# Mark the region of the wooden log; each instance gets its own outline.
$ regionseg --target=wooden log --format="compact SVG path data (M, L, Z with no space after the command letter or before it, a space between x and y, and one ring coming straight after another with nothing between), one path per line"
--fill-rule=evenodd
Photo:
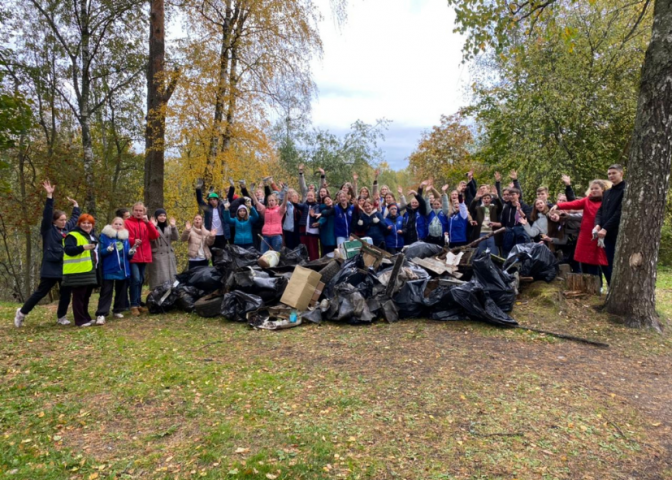
M559 274L558 274L562 279L566 279L569 274L571 274L571 266L568 264L560 264L559 267Z
M570 273L566 275L565 284L567 290L573 292L582 292L591 295L600 295L600 280L598 276L585 274L578 274Z

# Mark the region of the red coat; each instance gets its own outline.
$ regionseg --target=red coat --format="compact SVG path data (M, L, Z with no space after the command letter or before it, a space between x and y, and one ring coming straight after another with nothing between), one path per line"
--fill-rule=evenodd
M136 252L130 261L132 263L152 263L152 253L150 241L155 240L159 238L159 234L155 226L150 222L146 222L141 219L136 219L134 216L125 221L125 227L129 232L129 242L131 247L133 247L136 239L140 239L142 241L141 245L137 247Z
M557 206L558 209L567 210L583 210L583 216L574 256L575 261L592 265L608 265L605 249L598 247L597 240L592 240L592 231L596 223L594 223L596 214L601 205L602 200L594 201L587 197L570 202L560 203Z

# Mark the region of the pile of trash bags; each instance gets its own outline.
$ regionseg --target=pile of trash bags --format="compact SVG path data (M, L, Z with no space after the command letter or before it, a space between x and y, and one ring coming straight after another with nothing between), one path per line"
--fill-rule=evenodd
M148 295L146 302L150 312L155 314L178 310L206 317L222 317L230 321L246 323L255 328L278 330L310 323L329 321L353 324L369 324L377 320L392 322L413 318L428 318L440 321L480 321L503 327L515 327L518 323L510 316L518 291L520 277L531 277L536 280L552 281L558 273L557 259L545 245L537 244L516 245L506 260L464 248L457 269L442 269L441 265L456 258L439 246L416 242L394 256L371 247L347 259L323 258L310 263L305 245L263 256L255 250L228 244L224 249L213 249L213 267L197 267L179 274L173 284L167 283L156 288ZM292 283L292 276L298 267L315 272L322 283L315 285ZM293 293L311 301L305 308L298 308L294 294L292 302L282 298L291 282Z

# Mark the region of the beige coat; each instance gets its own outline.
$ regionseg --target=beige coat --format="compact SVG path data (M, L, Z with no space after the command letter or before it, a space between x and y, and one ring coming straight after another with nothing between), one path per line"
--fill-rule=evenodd
M157 227L160 236L155 240L151 240L152 262L147 267L147 274L149 285L151 289L161 285L166 282L174 282L177 272L176 259L172 243L174 241L178 241L179 237L179 233L176 227L166 225L164 233Z
M212 256L209 247L214 244L215 238L208 230L203 227L199 229L193 226L189 229L185 229L180 237L182 242L188 241L188 255L189 259L194 259L199 257L199 251L202 246L203 249L204 257L209 260Z

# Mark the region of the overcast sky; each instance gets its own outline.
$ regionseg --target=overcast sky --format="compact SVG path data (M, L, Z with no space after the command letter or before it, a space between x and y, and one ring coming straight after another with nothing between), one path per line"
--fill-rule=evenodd
M453 33L454 14L445 0L349 0L347 22L339 27L335 25L328 0L318 0L324 16L320 31L324 46L323 59L313 62L314 75L319 91L319 97L313 101L312 116L314 125L328 129L335 133L342 133L358 118L370 124L382 116L392 121L382 146L387 162L395 169L403 169L407 164L406 159L414 149L422 132L439 123L441 114L452 114L465 103L464 91L468 80L468 68L461 64L462 37Z

